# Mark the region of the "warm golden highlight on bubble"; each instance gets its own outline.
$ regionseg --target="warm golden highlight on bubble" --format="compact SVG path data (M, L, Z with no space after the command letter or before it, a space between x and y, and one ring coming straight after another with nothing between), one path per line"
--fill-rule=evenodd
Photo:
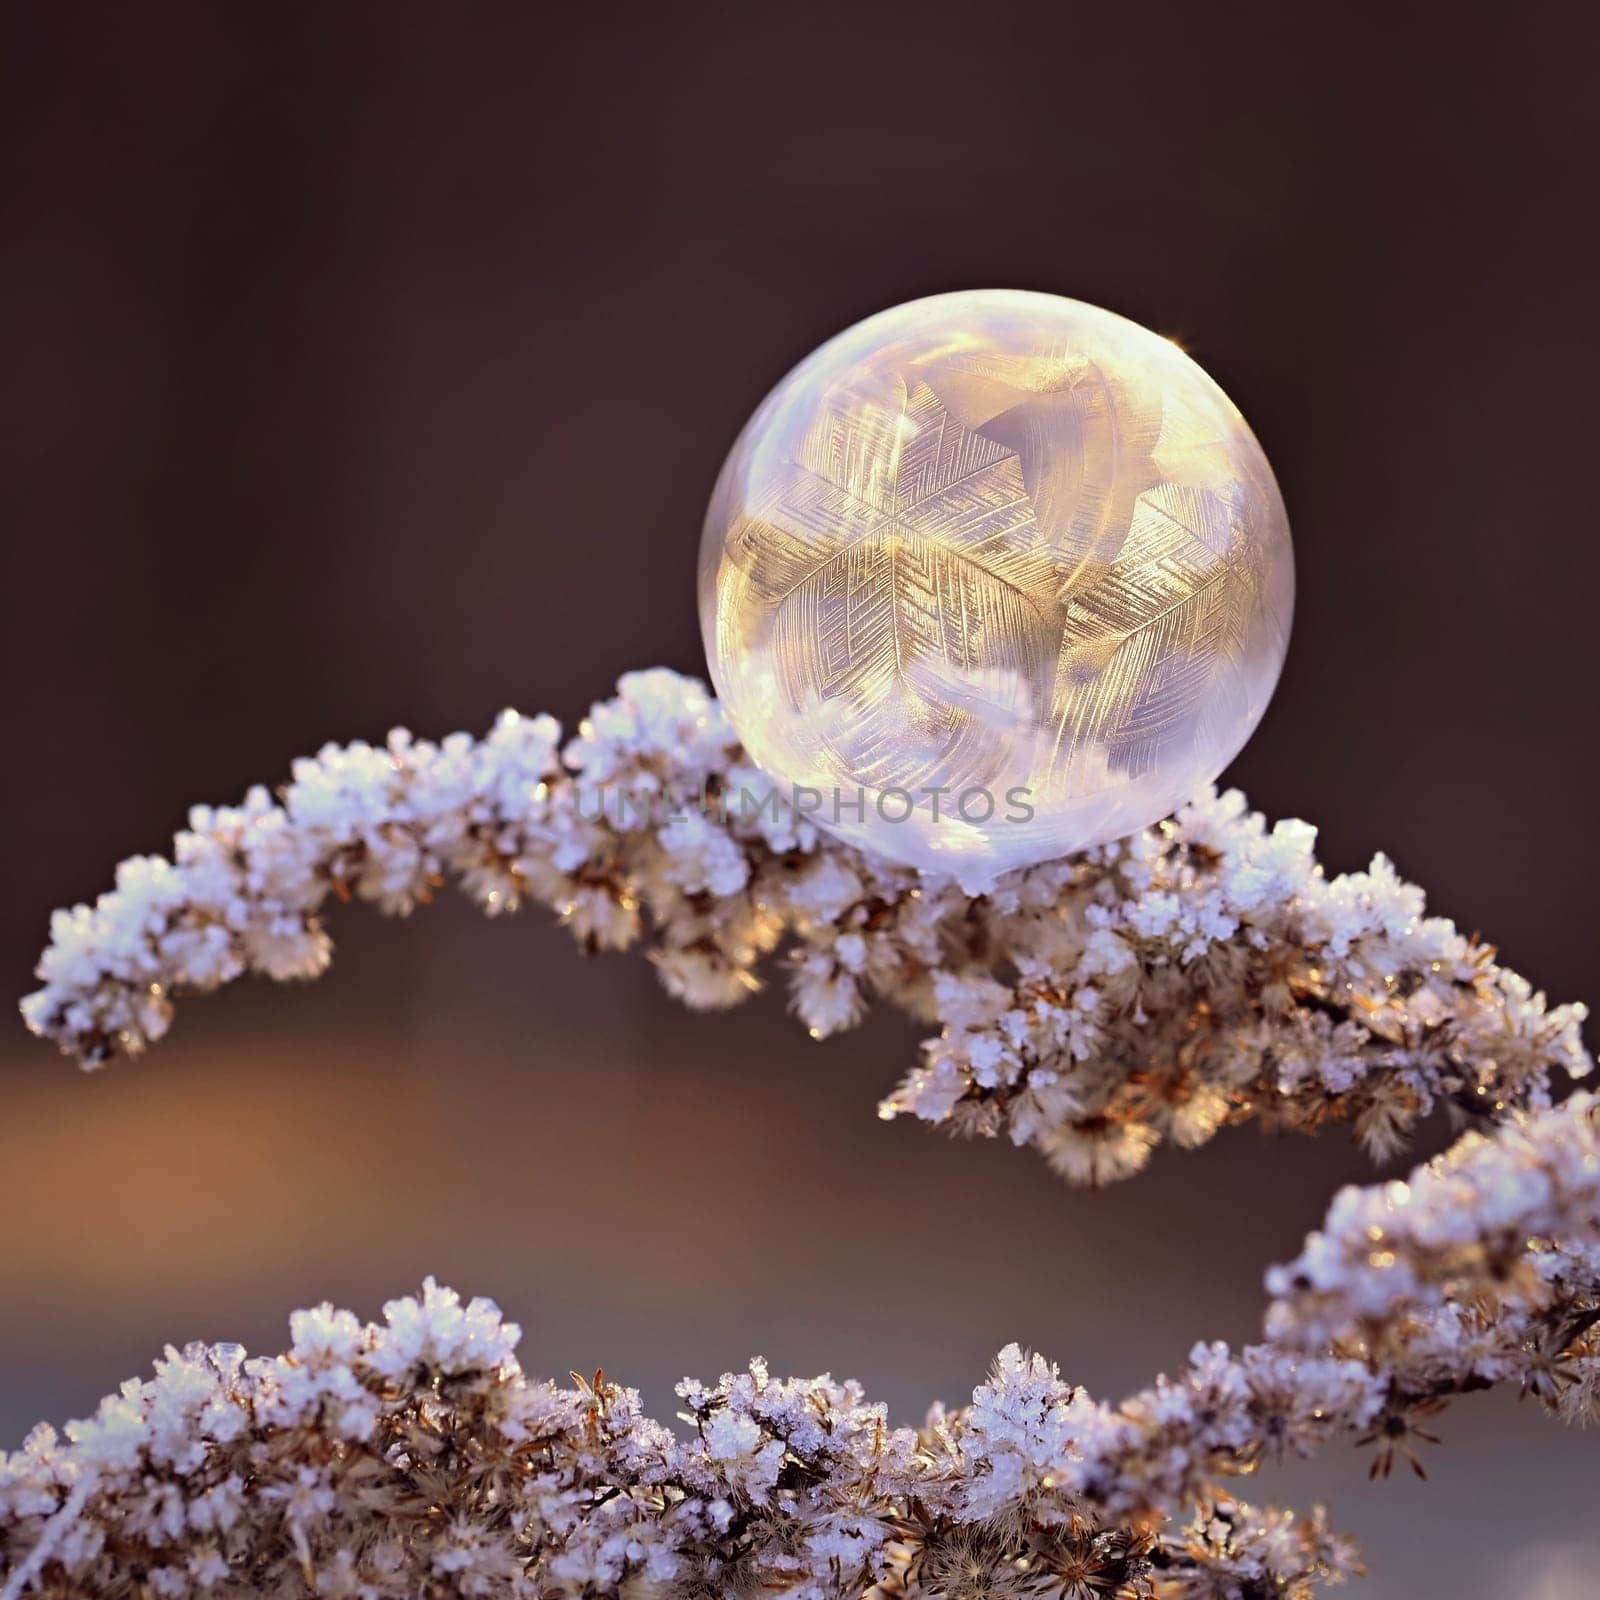
M736 442L716 486L701 545L700 607L712 677L752 757L774 778L818 793L801 799L833 831L891 857L973 880L1129 833L1160 818L1215 777L1250 735L1270 698L1285 652L1293 601L1292 550L1283 504L1261 447L1220 388L1172 343L1110 312L1053 295L974 290L911 302L860 323L811 355L766 398Z

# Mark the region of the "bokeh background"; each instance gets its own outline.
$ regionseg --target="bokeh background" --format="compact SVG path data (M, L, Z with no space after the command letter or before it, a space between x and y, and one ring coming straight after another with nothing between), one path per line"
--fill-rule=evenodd
M504 703L574 718L630 666L700 667L692 584L699 516L721 456L762 392L807 350L863 314L912 296L977 283L1061 290L1179 336L1250 416L1278 470L1296 531L1300 588L1295 640L1274 709L1231 773L1266 811L1316 819L1331 867L1358 867L1379 847L1559 999L1593 992L1595 597L1593 95L1574 13L1343 6L831 5L7 7L0 11L0 517L4 540L5 985L22 993L53 905L97 893L121 855L162 847L192 801L230 799L327 738L484 727ZM585 963L541 913L493 926L450 902L405 925L341 914L333 974L300 993L251 986L189 1008L154 1058L86 1079L12 1025L0 1033L0 1444L87 1408L168 1341L204 1335L278 1349L288 1309L328 1297L369 1314L427 1274L497 1298L526 1328L527 1365L550 1374L602 1364L670 1414L672 1381L766 1355L778 1369L856 1374L904 1420L971 1388L1002 1341L1025 1340L1107 1395L1142 1384L1200 1337L1248 1338L1258 1324L1262 1266L1292 1253L1336 1184L1368 1172L1352 1147L1233 1134L1102 1195L1067 1191L1027 1155L877 1123L872 1105L911 1057L915 1033L892 1016L813 1046L772 994L718 1019L677 1010L636 957ZM1363 1597L1574 1600L1600 1592L1596 1444L1501 1396L1454 1406L1429 1481L1370 1486L1354 1450L1259 1484L1260 1495L1329 1499L1372 1558Z

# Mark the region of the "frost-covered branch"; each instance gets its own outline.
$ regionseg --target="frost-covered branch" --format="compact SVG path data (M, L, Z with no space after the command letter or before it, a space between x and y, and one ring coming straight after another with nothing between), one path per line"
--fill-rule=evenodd
M966 1413L935 1413L924 1430L893 1429L852 1383L772 1379L760 1362L714 1386L680 1385L685 1435L676 1436L643 1415L638 1396L597 1374L566 1389L523 1377L511 1354L519 1332L486 1300L468 1304L429 1282L419 1297L391 1302L377 1327L325 1305L291 1318L292 1346L283 1357L248 1362L237 1347L169 1349L150 1382L128 1384L62 1440L40 1427L0 1471L0 1552L12 1575L2 1594L113 1595L137 1585L168 1600L195 1595L452 1596L821 1597L1148 1594L1157 1571L1176 1593L1210 1594L1226 1575L1278 1574L1298 1585L1349 1557L1320 1524L1222 1501L1197 1519L1199 1538L1099 1526L1074 1495L1039 1474L1047 1454L1070 1472L1075 1417L1093 1409L1043 1363L1009 1349Z
M1313 829L1294 821L1268 829L1236 793L1201 798L1170 821L1124 842L1009 875L983 896L865 856L822 833L745 761L729 723L699 684L662 670L628 675L563 748L553 719L505 713L487 737L332 746L297 764L279 801L257 788L236 808L196 808L172 858L132 858L97 904L56 913L36 992L22 1005L28 1025L89 1065L138 1051L167 1031L175 996L212 989L249 971L280 979L316 977L331 959L323 912L330 896L406 914L452 878L491 915L534 900L554 908L588 949L623 948L644 936L668 990L694 1007L725 1007L753 992L770 957L786 966L795 1011L819 1038L856 1022L869 998L883 998L941 1027L882 1110L1034 1145L1071 1181L1100 1183L1135 1172L1164 1138L1189 1147L1249 1118L1296 1130L1347 1120L1375 1155L1393 1154L1419 1119L1441 1100L1484 1118L1548 1103L1550 1077L1586 1074L1581 1005L1550 1007L1485 947L1423 911L1422 895L1379 857L1367 872L1326 880L1312 855Z
M1401 1182L1343 1189L1295 1262L1272 1269L1267 1285L1276 1298L1268 1318L1269 1335L1285 1349L1353 1349L1389 1366L1418 1389L1452 1362L1461 1388L1514 1378L1583 1417L1600 1416L1599 1370L1590 1362L1579 1385L1564 1363L1575 1341L1582 1345L1597 1317L1595 1287L1600 1281L1600 1100L1580 1093L1552 1110L1514 1117L1490 1136L1469 1131L1454 1147Z
M512 1355L519 1334L489 1301L462 1302L430 1282L372 1326L327 1306L295 1314L285 1356L249 1361L236 1345L169 1350L150 1382L131 1382L62 1438L43 1426L0 1469L0 1596L249 1595L555 1597L906 1600L1302 1597L1354 1567L1353 1551L1321 1519L1243 1505L1218 1484L1340 1437L1376 1445L1375 1469L1414 1455L1428 1417L1459 1391L1510 1381L1575 1421L1600 1419L1600 1219L1595 1212L1600 1136L1595 1100L1577 1095L1556 1111L1525 1117L1414 1174L1403 1200L1392 1185L1342 1195L1298 1262L1277 1270L1266 1342L1232 1355L1224 1345L1197 1345L1187 1369L1115 1407L1096 1402L1043 1359L1009 1347L963 1411L933 1410L922 1429L897 1428L849 1382L773 1379L760 1362L711 1386L680 1384L681 1434L646 1419L637 1395L597 1375L567 1390L523 1376ZM1327 1352L1306 1352L1307 1304L1326 1320L1335 1302L1360 1311Z
M256 973L315 977L331 954L321 915L329 895L405 914L452 877L491 914L533 899L554 907L591 950L647 939L667 986L693 1006L725 1006L755 989L764 959L786 963L796 1011L817 1036L850 1024L869 998L884 998L940 1026L886 1109L1038 1146L1068 1178L1097 1183L1133 1172L1164 1137L1187 1146L1248 1117L1299 1130L1345 1119L1383 1155L1434 1105L1449 1101L1481 1129L1402 1184L1344 1191L1296 1261L1272 1271L1265 1341L1239 1351L1199 1344L1183 1373L1112 1407L1064 1381L1048 1362L1009 1347L967 1408L898 1430L851 1383L772 1379L760 1363L711 1387L683 1384L682 1435L647 1420L635 1394L596 1376L566 1390L523 1376L497 1309L429 1285L372 1327L325 1306L293 1317L288 1354L254 1362L229 1345L175 1352L61 1437L42 1427L0 1469L0 1597L253 1595L582 1597L586 1600L914 1600L1301 1597L1352 1568L1352 1551L1321 1522L1236 1501L1226 1481L1343 1437L1374 1447L1374 1471L1417 1458L1431 1416L1458 1393L1510 1383L1574 1421L1600 1419L1600 1112L1587 1094L1551 1107L1552 1077L1587 1073L1578 1006L1554 1008L1423 904L1380 858L1367 873L1325 880L1303 823L1266 828L1237 795L1210 796L1136 839L1012 875L983 896L860 856L772 797L703 688L663 672L629 676L562 750L554 722L505 714L488 738L333 747L297 765L279 803L257 790L237 809L196 811L173 856L125 862L115 892L56 917L26 1020L89 1065L141 1049L167 1030L174 997Z

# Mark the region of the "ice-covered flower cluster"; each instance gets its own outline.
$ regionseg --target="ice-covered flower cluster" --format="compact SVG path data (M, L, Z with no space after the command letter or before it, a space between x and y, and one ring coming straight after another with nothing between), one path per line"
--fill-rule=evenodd
M1272 1270L1264 1342L1239 1350L1197 1344L1185 1369L1114 1406L1091 1398L1042 1358L1008 1347L967 1407L898 1429L849 1382L774 1379L760 1362L711 1386L685 1381L677 1432L646 1418L637 1395L596 1374L565 1390L520 1372L514 1325L430 1282L372 1326L327 1306L295 1314L286 1355L249 1361L236 1345L175 1350L62 1436L42 1425L0 1467L0 1597L325 1596L337 1600L490 1596L596 1600L1300 1600L1354 1568L1354 1552L1322 1521L1235 1500L1226 1481L1341 1438L1372 1448L1374 1472L1419 1459L1432 1414L1463 1391L1510 1384L1574 1421L1600 1420L1600 1102L1582 1093L1552 1105L1552 1079L1586 1074L1579 1006L1554 1007L1443 920L1380 857L1368 872L1326 880L1302 823L1267 829L1237 795L1209 796L1138 838L1010 875L981 895L871 859L833 841L767 786L700 685L659 671L628 676L564 747L552 720L505 714L487 738L326 747L281 793L193 813L172 857L124 862L112 894L56 916L26 1021L89 1065L140 1050L167 1030L174 997L242 976L315 977L331 954L321 915L330 895L405 914L452 877L491 914L533 899L552 906L589 948L620 948L645 935L668 988L694 1006L726 1006L757 988L762 961L786 962L796 1011L818 1037L851 1024L879 996L939 1025L921 1060L883 1109L1037 1146L1068 1179L1099 1183L1134 1172L1163 1139L1191 1146L1246 1118L1309 1131L1337 1118L1386 1155L1430 1108L1447 1101L1476 1125L1450 1152L1399 1183L1343 1191L1295 1261Z
M89 1065L140 1050L167 1031L175 996L214 988L252 970L277 979L315 977L331 959L323 913L330 896L406 914L452 878L491 915L533 900L552 906L589 949L622 948L645 936L666 987L693 1007L726 1007L759 988L763 962L785 965L796 1013L817 1038L853 1024L871 998L887 999L940 1028L882 1110L1036 1146L1068 1180L1098 1184L1136 1172L1163 1139L1190 1147L1249 1117L1296 1130L1347 1120L1373 1153L1391 1155L1420 1118L1442 1101L1484 1120L1548 1104L1551 1078L1586 1074L1581 1005L1551 1007L1483 945L1424 913L1422 894L1380 857L1367 872L1326 879L1313 857L1314 830L1296 821L1268 829L1235 792L1202 797L1170 820L1128 840L1006 876L983 895L869 857L832 839L748 764L723 713L698 683L663 670L629 674L564 746L553 719L505 713L484 740L458 734L433 744L396 731L384 746L331 746L298 763L278 800L257 788L237 807L195 809L171 858L132 858L97 904L57 912L39 974L45 985L22 1004L28 1025Z
M932 1409L922 1429L898 1428L850 1382L774 1379L760 1361L712 1386L685 1380L678 1432L647 1419L636 1394L597 1374L567 1390L523 1375L513 1355L519 1332L485 1299L467 1303L430 1281L371 1326L327 1305L295 1314L285 1355L250 1361L236 1345L169 1349L150 1381L131 1381L62 1437L43 1425L0 1468L0 1597L328 1596L341 1600L475 1596L628 1600L918 1600L1241 1600L1301 1600L1355 1568L1354 1552L1321 1519L1240 1503L1218 1485L1341 1437L1375 1447L1374 1470L1416 1458L1428 1418L1457 1392L1511 1382L1574 1421L1600 1420L1600 1109L1578 1095L1554 1111L1521 1115L1395 1184L1342 1194L1298 1261L1274 1270L1265 1342L1234 1353L1222 1344L1198 1344L1186 1369L1115 1406L1095 1401L1042 1358L1008 1346L964 1410Z
M1275 1299L1267 1320L1269 1336L1279 1347L1309 1351L1337 1348L1384 1365L1391 1374L1391 1395L1425 1395L1513 1380L1579 1420L1600 1418L1600 1337L1591 1337L1600 1308L1600 1098L1576 1093L1555 1109L1515 1116L1490 1135L1470 1131L1448 1151L1401 1182L1342 1190L1298 1257L1267 1275Z

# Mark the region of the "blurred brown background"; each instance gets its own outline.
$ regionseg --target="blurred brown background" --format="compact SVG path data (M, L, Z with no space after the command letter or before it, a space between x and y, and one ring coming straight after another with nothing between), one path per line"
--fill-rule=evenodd
M7 889L1 910L7 992L23 991L52 906L99 891L119 856L162 846L192 800L232 798L326 738L484 726L506 702L574 718L630 666L700 667L692 582L699 515L722 453L763 391L807 350L859 316L917 294L982 283L1067 291L1179 335L1250 416L1278 470L1297 533L1300 597L1293 650L1273 711L1231 774L1267 812L1317 819L1333 867L1359 866L1378 847L1560 999L1593 992L1592 702L1595 679L1593 93L1571 15L1330 6L943 5L911 7L6 6L0 13L0 208ZM528 1365L551 1374L602 1363L670 1413L670 1382L766 1354L778 1369L857 1374L904 1419L970 1388L1003 1340L1029 1341L1104 1394L1141 1384L1199 1337L1251 1335L1266 1261L1291 1253L1337 1183L1366 1172L1352 1148L1231 1136L1102 1196L1066 1191L1029 1156L877 1123L872 1104L909 1058L915 1035L891 1016L814 1047L771 995L723 1019L676 1010L638 958L584 964L541 914L494 926L449 903L412 925L341 915L333 975L301 993L252 987L191 1007L153 1060L84 1079L12 1025L0 1046L0 1444L38 1418L77 1415L170 1339L223 1336L278 1349L288 1309L327 1296L368 1313L430 1271L521 1319ZM1364 1596L1572 1599L1597 1593L1596 1443L1494 1397L1447 1414L1433 1482L1368 1487L1355 1451L1260 1486L1262 1495L1327 1496L1374 1560Z

